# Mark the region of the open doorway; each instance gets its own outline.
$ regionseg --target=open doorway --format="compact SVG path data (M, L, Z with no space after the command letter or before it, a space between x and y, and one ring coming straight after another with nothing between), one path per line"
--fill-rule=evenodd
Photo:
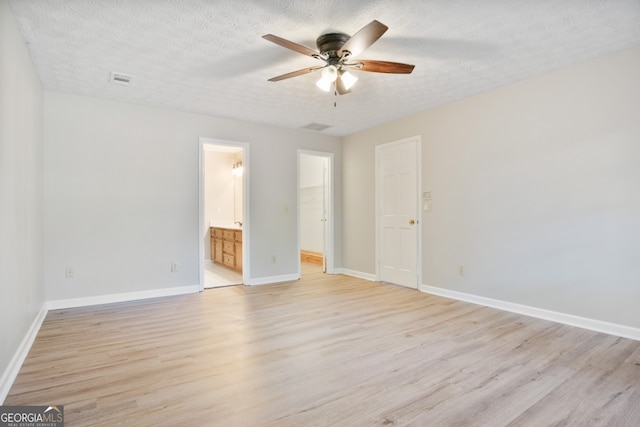
M245 259L248 228L245 216L247 193L247 148L242 144L201 138L200 163L200 278L201 289L235 285L246 283L245 275L249 266Z
M333 273L333 223L332 212L333 198L331 174L332 166L332 153L327 153L299 150L298 157L298 199L300 276L306 273L319 271Z

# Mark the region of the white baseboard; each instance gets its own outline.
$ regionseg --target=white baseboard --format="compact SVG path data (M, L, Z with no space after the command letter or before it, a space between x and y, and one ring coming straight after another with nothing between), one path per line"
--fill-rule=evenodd
M27 356L41 326L48 312L46 303L43 303L41 309L36 316L31 325L27 333L22 340L14 355L0 378L0 405L3 404L16 378L23 363Z
M287 274L289 275L272 276L268 277L256 278L250 280L248 285L252 286L257 285L264 285L283 282L300 280L298 274Z
M365 273L354 270L343 268L341 270L340 268L340 273L345 275L362 279L370 281L377 281L377 278L375 274L373 274Z
M61 309L79 307L129 301L194 293L198 293L200 290L199 284L193 286L179 287L106 295L62 300L46 301L43 305L6 369L0 378L0 405L4 402L34 341L49 310Z
M195 285L191 286L176 287L124 293L87 297L48 301L46 309L51 310L71 308L88 306L139 300L162 297L196 293L200 292L200 285Z
M632 327L589 318L523 305L506 301L494 299L426 285L421 285L420 289L422 292L494 308L515 313L591 330L621 337L640 341L640 329Z

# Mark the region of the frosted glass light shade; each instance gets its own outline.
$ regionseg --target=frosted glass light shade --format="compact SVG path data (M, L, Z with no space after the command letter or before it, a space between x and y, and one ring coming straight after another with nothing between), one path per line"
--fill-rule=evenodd
M346 89L349 89L357 82L358 78L354 76L354 75L347 71L343 71L341 74L341 79Z
M326 92L329 92L333 83L332 81L324 80L326 79L322 78L316 82L316 85L321 89Z
M324 67L322 70L322 78L330 82L334 82L337 78L338 74L338 70L337 69L334 65L329 65L331 66Z
M333 83L337 79L338 71L336 67L332 65L322 68L322 75L321 79L317 81L316 85L321 89L326 92L330 91Z

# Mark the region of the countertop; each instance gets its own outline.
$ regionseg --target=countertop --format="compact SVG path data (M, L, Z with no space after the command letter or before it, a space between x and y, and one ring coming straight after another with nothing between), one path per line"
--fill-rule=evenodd
M227 222L210 222L209 226L212 227L218 228L222 228L236 230L242 230L242 227L235 223Z

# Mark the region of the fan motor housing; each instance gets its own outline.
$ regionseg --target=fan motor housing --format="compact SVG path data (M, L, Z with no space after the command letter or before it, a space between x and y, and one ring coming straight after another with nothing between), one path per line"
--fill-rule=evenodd
M329 55L330 56L337 56L336 52L343 46L350 37L349 35L342 33L327 33L329 34L324 34L318 37L316 41L317 46L320 53Z

